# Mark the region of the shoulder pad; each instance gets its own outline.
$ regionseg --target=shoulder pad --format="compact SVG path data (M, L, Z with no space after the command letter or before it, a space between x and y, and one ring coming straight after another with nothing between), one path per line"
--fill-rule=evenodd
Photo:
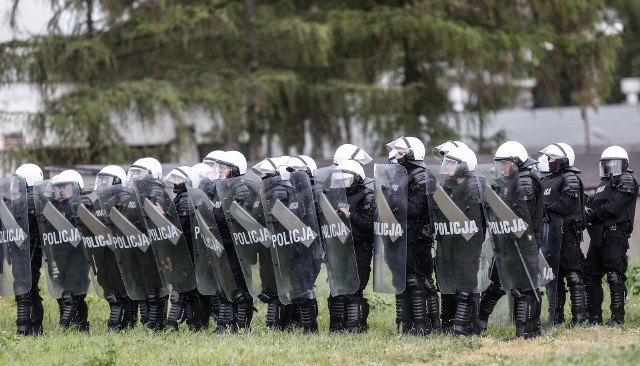
M634 178L629 172L624 172L619 176L618 189L620 192L627 193L636 194L638 191L638 184Z
M427 177L425 168L420 167L415 169L409 174L410 183L411 181L412 186L415 186L416 184L425 186L426 188Z
M571 196L579 197L581 193L581 183L578 177L572 172L567 172L562 174L563 181L564 185L563 188L563 192Z

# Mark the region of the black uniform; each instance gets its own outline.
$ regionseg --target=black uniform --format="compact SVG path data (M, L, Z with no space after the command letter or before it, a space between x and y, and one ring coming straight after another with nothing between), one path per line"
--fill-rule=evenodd
M521 261L518 255L523 254L523 260L537 258L537 253L540 248L540 243L542 224L543 203L542 196L542 183L539 177L526 167L518 171L518 179L500 180L496 182L494 189L499 195L512 194L517 196L507 201L513 202L518 201L524 201L527 208L526 217L530 219L536 241L536 247L527 248L527 242L520 241L518 250L529 253L518 253L513 251L500 254L513 259L505 258L504 263L517 263ZM541 296L540 291L526 287L511 290L514 300L514 306L516 322L516 336L528 338L534 337L540 334ZM479 325L484 331L487 327L487 322L497 303L506 293L501 285L495 261L490 274L490 285L483 294L479 309ZM524 270L516 276L527 276ZM519 283L525 283L529 280L521 278ZM529 311L519 311L526 309Z
M190 291L179 293L174 290L170 296L171 306L168 317L165 322L165 329L178 329L178 322L185 318L188 326L190 330L197 331L208 325L208 318L211 314L210 307L211 302L207 299L195 289ZM176 195L173 200L190 256L193 264L193 248L191 218L194 208L190 203L188 194L185 183L175 185L173 190Z
M624 304L627 292L625 284L628 261L626 253L629 247L628 239L632 233L638 189L638 183L628 170L618 176L604 177L588 205L589 209L588 220L590 224L588 230L591 240L585 264L585 278L587 285L587 291L589 318L590 322L602 324L602 306L603 298L602 279L606 273L611 295L611 308L612 316L607 324L612 325L623 324L625 315Z
M407 169L408 175L407 238L406 290L401 294L396 296L396 323L403 332L421 335L440 328L439 313L439 307L436 288L432 279L433 269L433 260L431 252L433 239L430 228L431 223L429 219L429 202L427 192L427 185L433 185L433 178L424 166L424 162L413 162L402 159L398 162Z
M368 329L367 319L369 312L369 305L367 300L362 294L369 281L371 270L371 262L373 254L373 237L374 223L376 211L375 196L372 190L363 185L357 184L347 189L347 199L349 206L350 220L359 279L359 286L357 291L351 295L329 297L328 301L330 316L330 331L336 331L347 329L352 332L362 332Z
M439 252L444 253L449 252L446 257L453 260L449 265L458 270L457 275L455 294L442 294L442 309L441 316L443 327L447 331L452 330L454 334L463 335L476 334L480 332L476 326L479 300L480 294L476 292L478 287L477 275L479 271L480 257L485 236L486 226L483 209L480 198L480 185L484 185L473 172L465 174L465 180L461 183L457 183L458 176L448 178L443 182L442 187L456 205L461 208L467 217L478 225L478 232L467 241L459 235L452 235L446 240L439 238Z
M583 227L583 186L581 181L575 173L565 168L559 168L559 171L553 172L543 180L543 194L544 210L543 217L552 214L561 216L563 224L557 287L557 294L556 307L554 311L554 323L558 324L564 322L564 304L566 300L566 291L563 278L567 279L571 299L572 323L577 324L587 320L586 305L586 299L583 268L584 262L584 257L580 248L580 244Z
M249 329L252 319L254 310L253 303L253 299L249 292L233 242L229 228L219 196L217 192L209 191L207 193L212 199L214 207L213 211L216 221L229 262L229 264L234 276L237 288L232 292L233 302L232 304L223 296L218 297L220 304L219 312L217 323L216 332L222 332L229 328L232 331L236 331L240 328L245 329ZM232 189L232 197L243 206L254 201L249 189L239 180Z
M30 245L31 263L31 288L29 292L23 295L16 295L17 311L17 321L18 333L24 335L37 334L41 334L43 330L42 324L44 313L42 302L38 287L42 262L42 248L41 237L39 233L38 220L35 207L33 195L33 187L27 187L28 215Z

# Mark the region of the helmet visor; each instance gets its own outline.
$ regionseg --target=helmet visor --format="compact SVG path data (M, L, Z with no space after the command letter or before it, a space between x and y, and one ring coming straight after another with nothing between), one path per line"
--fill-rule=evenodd
M499 160L495 161L495 171L497 175L497 177L502 177L511 175L513 173L518 171L518 165L513 162L509 160Z
M444 157L444 158L441 165L439 173L445 175L454 176L456 172L460 166L461 162L457 160L448 157Z
M204 159L203 163L211 167L212 171L209 176L210 176L212 180L214 180L219 179L220 175L220 165L218 161L211 159Z
M148 174L148 170L140 167L131 166L129 169L126 180L128 182L132 182L143 178Z
M74 194L74 185L77 183L71 182L62 182L53 185L54 197L54 198L59 199L63 199L72 197Z
M120 178L117 177L109 174L98 174L96 177L95 185L94 186L94 190L98 190L98 189L122 183L120 179Z
M604 159L599 161L599 172L601 177L616 176L622 174L623 170L623 161L619 159Z
M165 177L165 181L169 184L172 185L176 185L181 184L186 182L186 179L183 174L178 171L174 170L173 170Z
M345 188L350 187L354 183L355 179L355 175L350 173L338 172L332 172L331 179L330 188Z

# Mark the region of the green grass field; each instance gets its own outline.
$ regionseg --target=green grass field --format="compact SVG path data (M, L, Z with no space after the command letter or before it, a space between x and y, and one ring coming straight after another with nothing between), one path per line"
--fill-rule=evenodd
M504 342L514 331L513 327L492 325L483 337L455 337L437 334L424 337L400 336L395 333L395 314L392 296L368 293L372 306L370 330L367 334L355 335L347 334L329 335L326 301L321 299L319 321L322 330L319 335L306 335L298 331L284 333L267 330L264 324L265 307L259 303L252 332L248 333L215 335L209 330L194 335L183 327L178 332L154 333L140 327L121 333L110 333L106 331L108 307L105 301L93 296L88 297L91 326L90 335L71 331L63 332L57 329L57 303L48 296L45 300L45 335L38 337L22 337L15 335L15 306L13 298L0 298L0 364L56 365L79 364L102 365L155 364L193 364L198 365L221 364L247 365L296 364L344 365L365 364L397 364L542 365L584 364L595 365L637 365L640 361L640 348L636 345L640 337L640 305L637 297L630 297L627 307L627 323L620 328L596 327L573 328L562 326L546 330L542 337L527 341ZM605 317L608 317L608 304L605 302Z

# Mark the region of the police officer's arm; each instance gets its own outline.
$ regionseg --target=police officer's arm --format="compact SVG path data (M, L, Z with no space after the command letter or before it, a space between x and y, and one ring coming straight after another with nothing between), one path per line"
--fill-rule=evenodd
M373 232L374 226L375 212L376 214L375 195L370 190L365 197L358 204L355 210L351 211L349 217L351 224L366 232Z
M573 174L568 174L563 177L564 180L562 188L562 193L558 199L545 204L544 209L548 212L552 212L564 216L571 214L580 203L581 202L580 197L581 194L580 183L577 177Z
M407 218L423 218L425 210L428 204L428 201L426 193L426 185L427 177L424 168L417 168L422 170L414 175L412 180L409 183L407 214Z
M543 202L541 182L540 182L539 178L528 175L519 179L520 187L524 190L521 192L526 200L529 217L531 221L536 238L540 238L542 226Z
M594 218L604 221L609 218L620 215L620 213L630 202L634 196L638 194L638 187L630 173L623 173L619 178L618 187L613 193L612 197L603 205L594 210L590 217L590 221Z

